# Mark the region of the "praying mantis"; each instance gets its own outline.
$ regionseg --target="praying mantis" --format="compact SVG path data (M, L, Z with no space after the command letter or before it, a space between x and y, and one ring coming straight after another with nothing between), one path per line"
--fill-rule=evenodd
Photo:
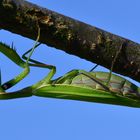
M82 70L73 70L69 72L63 76L53 80L52 79L56 72L56 67L51 65L48 65L32 59L30 58L32 54L36 47L38 47L40 44L37 43L39 39L39 37L38 37L35 44L33 48L26 52L23 56L23 58L27 61L25 62L23 61L15 51L13 48L8 48L11 52L12 50L14 56L10 57L6 51L5 52L6 46L7 45L1 44L0 45L0 51L8 57L14 62L18 65L24 68L24 71L18 75L18 76L11 80L3 84L1 84L0 89L0 99L11 99L25 97L29 97L34 95L37 96L54 98L67 99L84 101L102 103L118 105L133 107L140 107L140 88L139 88L135 85L126 79L111 73L111 76L109 73L105 72L89 72ZM22 89L14 92L6 93L5 90L12 87L28 75L30 68L30 66L41 67L50 69L50 71L46 77L35 84L31 86ZM29 56L27 58L26 56L29 52Z

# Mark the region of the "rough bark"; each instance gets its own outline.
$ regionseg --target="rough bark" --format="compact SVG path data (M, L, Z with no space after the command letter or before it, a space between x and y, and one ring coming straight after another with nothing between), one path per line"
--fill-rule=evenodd
M35 39L37 35L37 28L39 24L41 31L40 43L41 42L48 45L48 46L63 50L68 53L78 56L87 60L98 64L110 69L114 58L116 54L120 50L120 52L118 56L115 61L113 71L132 78L140 82L140 45L132 41L110 33L82 22L73 19L44 8L38 6L23 0L0 0L0 28L4 29L17 34L33 39Z

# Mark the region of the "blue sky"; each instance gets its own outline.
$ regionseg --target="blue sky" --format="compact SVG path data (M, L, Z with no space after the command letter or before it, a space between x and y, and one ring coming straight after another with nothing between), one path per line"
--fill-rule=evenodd
M130 140L139 138L139 129L140 123L139 119L140 115L140 109L110 105L83 102L66 100L51 99L38 97L29 97L31 98L16 99L14 100L0 101L0 139L5 140L32 140L44 139L53 140L94 140L92 139L101 140L123 140L125 139ZM139 43L140 41L140 20L139 16L140 10L139 6L140 2L139 0L115 0L117 1L109 0L76 0L63 1L29 0L29 1L52 10L87 23L132 40ZM60 76L73 69L80 69L89 70L95 65L91 63L72 55L66 54L65 52L48 47L46 45L42 45L34 53L33 57L45 63L55 65L57 68L57 73L55 77ZM18 53L21 55L34 45L34 41L12 33L2 30L0 32L1 40L8 44L14 43ZM3 82L8 80L20 73L23 70L7 59L4 55L0 54L0 66L2 74L2 78ZM46 75L49 71L44 69L32 68L29 76L9 91L14 91L35 83ZM106 71L108 70L98 66L97 70ZM136 85L140 86L140 84L133 81Z

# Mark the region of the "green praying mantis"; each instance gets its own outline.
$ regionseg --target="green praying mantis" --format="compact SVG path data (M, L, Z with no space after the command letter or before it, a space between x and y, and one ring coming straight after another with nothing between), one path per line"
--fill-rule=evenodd
M15 63L21 67L25 70L22 72L17 76L11 80L5 83L0 85L0 99L11 99L25 97L33 96L33 95L37 96L54 98L67 99L84 101L102 103L110 104L127 106L132 107L140 107L140 88L139 88L135 85L126 79L111 73L112 74L105 72L89 72L82 70L73 70L69 72L63 76L53 80L52 79L56 72L56 67L51 65L48 65L32 59L30 58L32 54L36 47L37 47L41 44L38 43L39 38L39 34L35 44L33 48L28 51L24 54L23 53L23 58L27 61L23 61L13 48L8 47L6 44L0 43L0 51ZM31 86L22 89L14 92L10 92L8 93L4 91L12 87L19 82L28 75L31 66L46 68L50 69L50 71L46 77L35 84ZM26 55L29 54L28 58Z

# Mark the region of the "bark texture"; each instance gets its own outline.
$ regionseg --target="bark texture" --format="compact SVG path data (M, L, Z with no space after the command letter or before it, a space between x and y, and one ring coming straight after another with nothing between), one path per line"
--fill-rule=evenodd
M118 56L115 61L113 71L120 74L131 77L131 78L136 80L140 82L140 45L132 41L110 33L103 30L65 16L47 9L38 6L23 0L0 0L0 28L4 29L9 31L32 39L36 39L38 27L39 26L41 30L41 34L40 41L41 42L48 45L48 46L63 50L68 53L98 64L110 69L115 56L117 52L119 52Z

